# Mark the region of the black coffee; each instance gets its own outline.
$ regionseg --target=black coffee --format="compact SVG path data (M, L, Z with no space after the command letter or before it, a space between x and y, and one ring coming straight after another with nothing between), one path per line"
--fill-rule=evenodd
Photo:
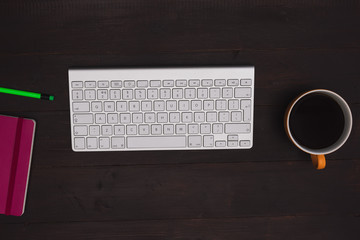
M292 135L297 142L302 145L312 149L321 149L332 145L339 139L344 129L344 115L342 109L335 100L326 95L318 93L314 93L306 96L299 100L295 105L290 115L289 124Z

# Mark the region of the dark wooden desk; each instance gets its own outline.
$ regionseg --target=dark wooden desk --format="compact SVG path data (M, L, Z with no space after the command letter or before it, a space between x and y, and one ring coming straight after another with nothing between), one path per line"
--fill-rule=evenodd
M323 0L305 1L173 1L57 0L12 1L4 0L0 3L0 86L55 94L54 103L0 94L0 113L33 118L37 121L36 138L25 214L21 217L0 216L0 239L272 239L360 239L360 229L360 1L327 1ZM256 67L254 147L250 150L206 151L177 151L90 153L74 153L70 148L70 133L67 71L69 67L196 65L237 65L250 64ZM348 101L353 112L354 124L350 140L338 151L328 156L328 165L324 171L314 171L309 157L291 144L283 131L282 120L285 108L289 101L300 92L315 88L325 88L336 91Z

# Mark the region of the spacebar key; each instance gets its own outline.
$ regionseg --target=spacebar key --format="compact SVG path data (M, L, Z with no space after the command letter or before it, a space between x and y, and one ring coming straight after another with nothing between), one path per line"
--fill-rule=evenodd
M164 148L162 149L171 148L184 148L186 145L186 137L184 136L136 136L132 137L127 137L127 147L131 149L132 148L146 148L153 149Z

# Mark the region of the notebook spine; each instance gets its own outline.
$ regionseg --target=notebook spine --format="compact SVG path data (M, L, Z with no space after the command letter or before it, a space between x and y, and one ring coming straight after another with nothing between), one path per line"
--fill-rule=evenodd
M24 118L18 118L17 120L17 124L15 138L12 161L11 166L9 183L8 188L8 194L6 202L5 214L7 215L11 215L13 197L14 193L15 183L17 168L18 168L19 156L20 145L22 130L23 122Z

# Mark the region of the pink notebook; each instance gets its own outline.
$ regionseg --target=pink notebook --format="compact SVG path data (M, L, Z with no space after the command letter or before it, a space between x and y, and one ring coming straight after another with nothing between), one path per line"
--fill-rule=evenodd
M0 214L12 215L17 216L21 216L24 211L27 189L31 159L35 128L35 120L0 115Z

